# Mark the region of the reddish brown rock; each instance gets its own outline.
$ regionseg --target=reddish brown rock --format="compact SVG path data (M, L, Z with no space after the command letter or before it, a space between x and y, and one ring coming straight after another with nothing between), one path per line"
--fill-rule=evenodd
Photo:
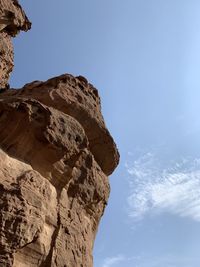
M0 157L2 174L0 184L3 194L0 198L1 207L0 238L0 266L70 266L92 266L92 248L99 221L102 215L109 196L109 183L105 172L112 172L118 161L118 153L115 145L106 128L100 112L99 99L97 92L91 85L83 85L83 89L75 86L72 91L70 86L63 78L78 80L70 75L65 75L43 83L39 82L30 84L19 90L9 90L0 95L0 144L2 151ZM104 154L107 148L103 142L104 138L109 141L108 145L112 148L113 154L108 152L109 160L112 164L108 170L103 170L101 154L94 154L99 152L93 151L87 131L93 128L97 130L97 134L100 143L104 144ZM95 90L95 98L90 94L82 94L88 90ZM61 85L58 89L52 89L52 85L57 87L57 83ZM77 101L79 94L83 99L81 103ZM74 104L74 112L70 104L71 100ZM60 106L57 97L61 97ZM81 110L84 115L79 117ZM86 123L83 117L87 115ZM37 90L42 92L37 94Z
M13 61L13 48L11 40L12 37L16 36L19 32L21 30L26 31L30 29L31 25L31 24L25 14L18 2L17 0L0 0L0 89L4 89L7 86L10 74L12 72L14 64Z
M0 231L0 267L93 267L92 251L95 235L109 197L109 182L107 176L113 172L119 162L119 155L114 142L105 125L101 112L100 100L97 90L82 76L74 77L68 73L44 82L38 81L27 84L21 89L1 90L0 99ZM9 26L3 27L0 34L2 45L5 49L5 53L0 55L1 63L0 68L1 86L6 85L9 74L12 68L12 45L9 39L21 29L26 31L30 25L24 13L16 1L0 1L0 11L8 15L7 10L12 11L18 19Z
M0 32L0 88L1 90L5 88L7 86L10 74L12 72L14 64L13 59L14 61L13 46L11 41L11 37L5 32Z
M73 117L81 124L85 131L89 142L89 147L95 158L105 174L110 175L117 165L118 163L119 155L113 140L106 127L101 112L100 100L97 89L88 83L86 79L80 76L78 78L68 74L65 74L60 76L50 79L45 82L35 81L26 85L20 90L10 90L2 97L6 98L19 97L25 99L33 98L48 106L52 107L65 113Z

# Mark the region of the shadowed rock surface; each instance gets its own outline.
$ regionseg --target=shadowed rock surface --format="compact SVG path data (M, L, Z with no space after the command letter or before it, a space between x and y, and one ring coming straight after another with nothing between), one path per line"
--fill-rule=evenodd
M92 251L94 240L100 219L103 214L109 195L109 184L108 177L118 165L119 155L116 146L105 125L101 112L100 100L97 90L82 76L74 77L68 73L45 81L35 81L26 85L20 89L1 90L0 99L0 232L0 267L93 267ZM0 41L5 44L0 47L6 51L0 54L1 63L0 67L1 87L5 88L13 63L13 52L10 38L21 30L28 30L31 25L17 1L0 0L0 26ZM15 18L12 23L5 26L6 16ZM12 17L10 12L15 13Z

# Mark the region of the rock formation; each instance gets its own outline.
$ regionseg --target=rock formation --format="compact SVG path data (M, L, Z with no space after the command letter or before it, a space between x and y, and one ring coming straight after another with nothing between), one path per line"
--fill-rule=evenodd
M31 26L31 24L25 14L18 2L17 0L0 0L0 89L2 89L6 88L8 82L9 76L13 69L14 64L13 63L13 48L11 38L17 35L17 34L20 30L24 30L25 31L29 30Z
M74 77L68 73L45 81L35 81L25 85L22 89L1 90L0 97L0 267L89 267L93 265L92 254L93 244L98 225L109 197L109 184L108 177L118 165L119 156L115 144L106 127L101 113L100 100L97 90L82 76ZM0 0L0 88L5 88L8 82L9 75L13 67L13 53L11 38L17 34L19 30L28 30L31 24L16 0Z

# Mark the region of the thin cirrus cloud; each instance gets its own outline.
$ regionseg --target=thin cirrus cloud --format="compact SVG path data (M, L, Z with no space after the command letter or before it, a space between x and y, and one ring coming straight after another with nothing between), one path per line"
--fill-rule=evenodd
M120 262L124 261L125 259L123 255L116 255L118 256L110 257L106 258L103 263L102 267L109 267L116 266L116 264L118 264Z
M183 217L187 217L196 221L200 222L200 159L183 159L179 162L173 163L173 167L163 168L158 160L153 153L147 153L138 159L134 160L132 164L126 164L127 171L129 174L130 190L130 194L128 198L129 212L129 216L137 220L143 218L148 214L159 214L165 212L177 215Z
M142 255L135 257L129 257L126 255L119 255L112 257L107 258L104 260L104 264L100 267L116 267L121 266L119 267L125 266L146 267L146 266L151 267L158 267L163 266L168 267L183 266L181 267L192 266L199 266L199 262L198 258L190 258L182 256L181 257L177 257L172 255L167 255L153 256L145 255L143 252Z

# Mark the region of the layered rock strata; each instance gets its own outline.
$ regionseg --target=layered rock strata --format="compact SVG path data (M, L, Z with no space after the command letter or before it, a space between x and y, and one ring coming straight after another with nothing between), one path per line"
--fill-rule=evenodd
M92 254L93 244L100 219L103 214L109 195L109 184L108 177L118 165L119 156L116 146L105 125L101 112L100 100L97 90L82 76L74 77L68 73L45 81L35 81L26 85L20 89L1 90L0 97L0 267L92 267L93 263ZM2 89L6 86L13 63L12 45L9 39L21 29L27 31L30 27L30 23L16 0L0 0L0 10L1 14L0 25L8 14L14 14L14 22L0 27L0 39L4 44L0 48L4 47L6 53L0 54L0 82Z

